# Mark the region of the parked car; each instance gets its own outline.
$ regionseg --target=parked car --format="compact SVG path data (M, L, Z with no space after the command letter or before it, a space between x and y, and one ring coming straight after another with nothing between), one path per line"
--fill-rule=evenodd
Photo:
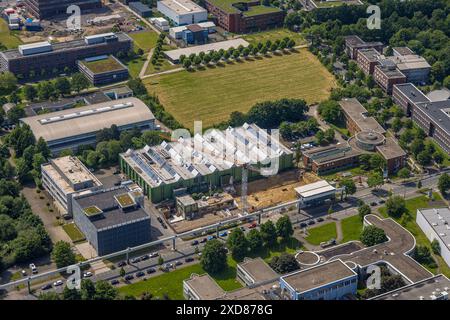
M205 243L207 240L207 238L203 238L200 242L201 243Z
M226 237L228 235L228 231L223 231L225 232L222 232L218 235L221 237Z
M318 217L316 221L318 222L322 222L325 220L321 217L319 217L319 219Z
M300 227L303 228L307 227L307 223L303 222L301 224L300 222Z
M194 261L194 258L190 257L187 257L185 260L186 264L187 263Z
M257 224L255 223L253 223L249 225L248 228L251 229L256 228Z
M150 259L149 258L151 257L148 255L144 255L140 258L142 262L143 261Z
M175 264L177 266L179 266L183 264L181 261L176 261Z
M89 271L87 273L86 271L83 275L84 278L88 278L94 275L93 274L93 273Z
M124 279L128 281L135 279L134 278L134 276L130 274L131 275L126 275Z
M244 232L246 229L244 226L241 226L240 229Z
M56 287L59 286L63 285L63 281L62 280L58 280L54 282L53 285L54 286Z
M199 241L197 240L195 240L190 243L192 244L190 245L195 246L199 244Z
M141 261L141 258L140 257L136 257L136 258L131 259L131 263L137 263Z
M146 274L142 271L140 271L136 273L136 277L142 277Z
M164 229L167 229L167 226L164 222L161 224Z
M151 274L156 272L156 269L154 268L150 268L146 270L147 274Z
M117 264L118 267L123 267L127 265L126 261L122 261Z
M159 256L159 253L158 252L154 252L149 255L151 257L149 258L154 258Z
M216 236L215 235L211 235L207 237L207 240L210 241L216 238Z
M115 279L111 281L111 285L116 285L120 283L119 280Z
M163 222L162 218L158 216L157 218L158 222L163 223Z
M24 270L22 270L21 273L23 277L27 276L27 272Z
M378 204L375 202L371 202L370 204L371 206L375 206Z
M384 204L385 202L386 201L382 199L377 202L380 204Z
M38 272L38 271L34 263L31 263L29 266L33 274L39 273Z
M316 223L315 222L314 220L310 220L308 223L308 225L312 225Z
M51 288L52 288L52 284L50 283L46 284L41 287L41 290L47 290Z

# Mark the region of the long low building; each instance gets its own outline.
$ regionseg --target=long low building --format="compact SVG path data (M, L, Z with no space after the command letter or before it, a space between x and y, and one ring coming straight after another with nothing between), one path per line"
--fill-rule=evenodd
M151 130L155 128L155 117L145 103L136 98L132 98L120 99L73 109L68 109L52 113L44 114L20 119L21 123L29 125L36 139L44 138L53 154L56 154L65 149L71 149L75 150L78 146L90 144L95 146L96 140L96 133L103 128L109 128L115 124L120 132L126 130L136 127L142 130Z
M55 43L43 42L20 45L18 48L0 52L0 72L4 72L8 71L21 76L25 79L33 78L56 70L61 73L65 72L66 68L75 69L77 60L103 55L115 55L121 52L125 53L133 49L133 40L125 33L120 32L118 33L110 33L88 36L83 39Z
M328 183L326 180L321 180L319 181L295 188L295 191L298 197L301 206L305 206L316 205L325 201L326 200L335 198L336 188Z
M169 143L165 142L158 146L151 147L147 146L140 150L130 150L120 155L120 164L123 172L140 185L144 192L152 202L159 202L166 199L172 199L174 195L174 190L183 189L189 193L206 191L213 187L225 187L241 181L243 164L251 164L258 166L263 163L265 167L270 164L273 174L293 166L293 152L284 146L265 131L254 124L245 124L241 127L235 128L229 128L224 131L212 130L203 135L199 134L189 138L181 138L176 142ZM249 169L249 178L259 177L260 173Z
M208 17L208 14L206 10L194 2L190 0L164 0L160 1L157 1L157 10L172 21L172 23L179 26L184 25L193 24L206 21Z
M177 63L179 62L179 58L183 55L187 57L192 54L198 54L201 52L207 53L213 51L219 51L220 49L227 50L231 48L237 48L241 45L246 48L249 44L248 42L241 38L217 42L201 45L191 47L172 50L168 51L164 51L164 53L172 62Z

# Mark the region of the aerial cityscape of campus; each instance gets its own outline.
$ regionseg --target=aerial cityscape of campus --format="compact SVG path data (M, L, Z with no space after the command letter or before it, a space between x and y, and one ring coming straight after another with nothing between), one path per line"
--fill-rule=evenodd
M189 300L218 300L233 303L252 299L256 314L267 313L270 303L294 300L401 300L449 300L450 287L450 0L435 0L0 0L0 300L177 300L189 307Z

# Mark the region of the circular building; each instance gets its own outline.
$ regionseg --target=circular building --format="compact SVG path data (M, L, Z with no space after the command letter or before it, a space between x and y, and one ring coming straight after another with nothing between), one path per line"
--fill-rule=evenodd
M373 131L364 131L357 133L355 136L355 141L357 146L361 149L367 151L375 151L375 147L383 144L385 140L385 137L381 134L377 132Z

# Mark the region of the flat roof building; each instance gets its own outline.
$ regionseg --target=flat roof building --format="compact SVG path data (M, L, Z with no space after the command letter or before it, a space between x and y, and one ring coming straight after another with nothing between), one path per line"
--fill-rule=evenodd
M388 94L392 94L393 85L404 83L406 82L406 77L401 71L397 69L395 63L387 59L379 60L379 64L374 67L374 71L373 76L376 83Z
M8 71L21 76L25 79L33 78L37 76L41 76L54 71L56 69L63 74L65 67L75 69L77 60L81 60L89 57L105 55L115 55L121 52L125 53L129 51L133 48L133 40L125 33L120 32L118 33L110 33L88 36L83 39L54 43L45 42L22 45L18 48L0 52L0 71L4 72Z
M319 147L303 151L302 153L302 157L305 167L309 168L318 175L324 175L335 171L339 171L357 166L359 163L359 157L362 153L353 148L347 143L340 144L323 147Z
M142 194L136 191L130 192L124 185L116 188L101 190L88 194L79 195L72 198L73 215L74 221L89 242L95 249L100 256L143 244L151 241L151 223L149 214L144 210Z
M440 274L430 278L417 282L383 294L370 299L371 300L448 300L448 296L450 288L450 281L444 274Z
M192 274L190 278L186 280L183 280L183 293L184 297L188 300L214 300L222 298L225 294L225 291L207 274L200 275Z
M406 76L406 82L417 83L427 83L428 81L431 68L430 64L421 56L413 54L406 55L399 55L386 58L390 60L395 63L396 66L399 71Z
M393 94L392 96L395 103L400 106L407 116L411 116L413 112L413 109L417 103L428 102L430 101L428 97L419 90L414 84L410 83L406 83L402 84L398 84L393 86Z
M272 282L280 277L262 258L259 257L255 258L245 258L243 262L237 264L237 278L243 283L247 286L251 286L268 282Z
M140 16L144 18L150 17L152 15L152 11L150 7L147 5L139 1L132 1L134 2L129 2L128 4L130 8L131 9Z
M358 277L357 273L346 264L339 259L306 269L295 272L280 278L280 287L287 291L292 300L339 300L351 295L355 295L357 291L357 287Z
M21 123L29 125L36 139L44 138L53 153L58 153L63 150L68 148L75 149L80 145L90 144L94 145L96 141L96 133L103 128L109 128L115 124L121 132L136 127L142 130L151 130L155 128L155 118L149 108L140 100L135 97L110 101L98 104L90 105L74 109L69 109L20 119Z
M80 72L90 81L92 85L97 86L104 85L127 80L129 76L129 72L127 67L116 58L114 56L102 55L103 56L92 57L77 61L77 65Z
M201 22L207 21L208 15L207 10L203 8L194 2L189 0L163 0L157 2L157 10L172 21L177 26L193 24Z
M419 226L430 241L437 240L440 246L440 254L449 267L450 265L450 224L449 226L450 218L450 210L447 206L442 208L422 209L417 209L416 221Z
M335 198L336 190L334 186L330 185L328 181L324 180L319 181L295 188L295 191L298 197L301 206L307 206L316 205L325 201L326 200Z
M54 16L59 15L68 15L67 8L71 5L78 5L83 12L90 9L101 8L102 4L101 0L36 0L25 0L25 5L28 13L39 19L47 19Z
M376 50L381 53L382 53L383 48L384 46L382 42L366 42L362 40L359 36L353 35L348 36L344 37L346 53L348 54L351 59L357 60L358 52L358 50L363 49L367 49L372 48Z
M62 158L51 159L50 162L41 166L42 178L42 184L54 200L57 208L61 215L72 215L72 196L80 194L86 194L103 188L102 184L84 165L77 157L71 156L60 157Z
M386 130L378 123L374 117L368 115L368 111L364 107L356 98L345 98L339 102L340 105L345 117L347 129L349 130L351 134L355 134L361 131L373 131L381 134L385 134Z
M357 62L358 65L366 75L372 75L374 71L375 66L379 64L380 54L376 49L372 48L369 48L365 49L358 49Z
M222 187L241 180L242 165L250 163L257 165L261 163L278 163L277 172L293 167L293 152L274 139L264 130L253 124L245 124L241 127L228 129L221 131L214 129L203 135L197 133L194 137L181 138L176 142L169 143L165 142L158 146L148 147L138 150L130 150L120 155L120 162L122 170L132 179L138 183L152 202L159 202L163 200L173 198L173 190L185 187L188 193L205 191L212 187ZM249 178L261 176L258 172L249 171Z

